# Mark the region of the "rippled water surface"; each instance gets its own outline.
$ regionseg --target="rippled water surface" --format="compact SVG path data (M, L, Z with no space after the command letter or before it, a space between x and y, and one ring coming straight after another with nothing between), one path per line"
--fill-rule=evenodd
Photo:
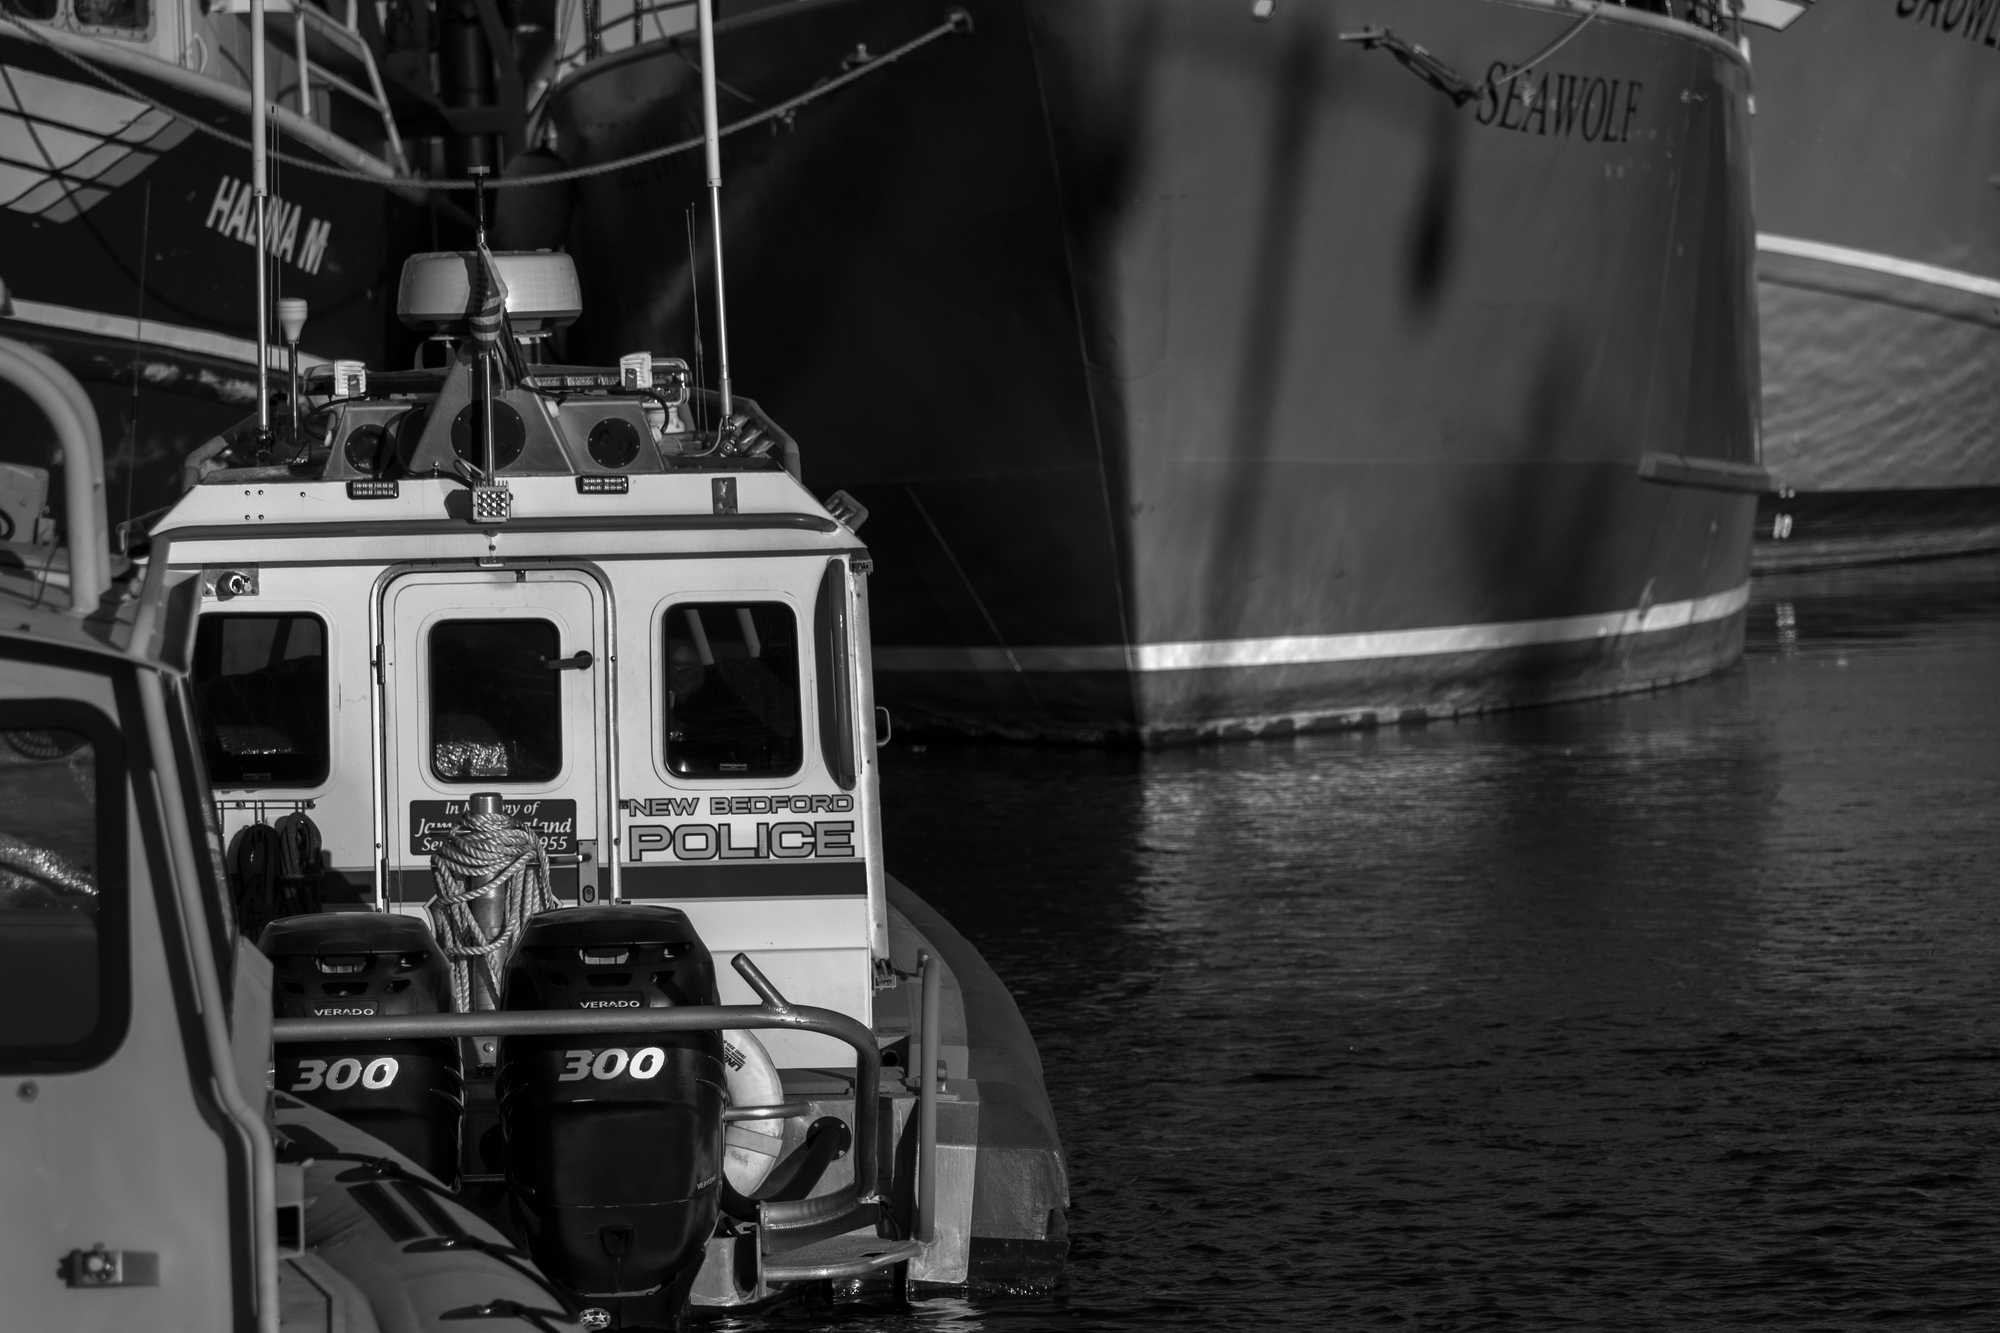
M1011 984L1039 1038L1072 1172L1072 1267L1053 1296L782 1313L760 1326L926 1329L1844 1327L1876 1323L2000 1328L2000 935L2000 562L1969 561L1758 584L1744 665L1718 678L1654 695L1452 724L1135 756L1019 749L892 747L884 753L893 868L952 917Z

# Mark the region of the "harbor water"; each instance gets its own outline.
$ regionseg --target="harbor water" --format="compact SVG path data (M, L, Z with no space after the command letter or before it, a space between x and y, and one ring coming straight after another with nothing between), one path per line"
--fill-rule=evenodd
M1071 1267L1055 1294L790 1310L719 1327L900 1329L1715 1328L2000 1325L2000 954L2000 561L1978 559L1758 582L1743 664L1719 677L1655 694L1444 724L1137 755L891 743L884 753L891 867L950 916L1011 985L1039 1039L1072 1173Z

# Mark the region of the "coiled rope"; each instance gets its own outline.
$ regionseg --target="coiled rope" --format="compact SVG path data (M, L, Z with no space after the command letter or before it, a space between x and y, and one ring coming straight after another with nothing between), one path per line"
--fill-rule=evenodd
M466 815L432 853L431 864L438 891L427 907L435 935L451 966L454 1008L461 1013L475 1009L475 974L487 999L479 1008L497 1008L507 954L530 916L560 906L549 885L548 860L538 837L503 813L473 812ZM504 900L500 929L489 938L472 904L498 896Z
M698 136L605 162L527 177L463 178L424 178L342 168L277 151L269 153L270 160L329 177L389 188L413 187L442 190L500 189L552 184L619 171L701 147L705 139ZM946 36L972 32L972 19L966 11L954 8L940 24L854 68L826 80L781 103L722 127L719 132L724 137L776 119L789 118L796 110ZM62 59L79 68L106 87L185 122L194 129L244 151L252 150L251 141L167 106L114 76L90 59L56 44L31 24L0 6L0 21L19 30ZM281 124L273 120L273 129L282 132Z

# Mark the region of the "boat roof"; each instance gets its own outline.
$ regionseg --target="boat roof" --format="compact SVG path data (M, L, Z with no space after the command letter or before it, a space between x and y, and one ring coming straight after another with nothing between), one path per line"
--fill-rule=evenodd
M439 559L493 562L573 558L612 559L858 552L862 543L785 471L638 475L618 478L619 486L572 475L511 477L506 484L510 513L500 522L473 518L471 486L456 477L406 478L394 483L303 478L282 467L221 471L189 491L153 531L154 558L170 564L254 560L270 563L374 563Z
M548 365L532 358L541 337L580 314L580 291L569 255L489 250L415 254L404 265L397 312L404 323L446 344L444 364L386 371L342 360L299 378L297 403L286 419L248 419L190 456L195 483L151 531L155 557L187 564L197 543L200 558L325 563L429 559L575 558L582 538L590 556L633 557L859 550L853 531L802 486L798 445L751 400L697 390L686 361L640 350L609 366Z

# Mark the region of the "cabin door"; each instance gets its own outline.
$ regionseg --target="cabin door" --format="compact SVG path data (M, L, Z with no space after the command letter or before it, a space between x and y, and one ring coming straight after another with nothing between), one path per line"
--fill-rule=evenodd
M549 858L552 887L565 903L594 902L610 883L599 876L599 848L609 803L610 690L605 603L601 585L582 572L561 569L405 574L386 585L381 618L384 803L383 896L386 907L420 905L435 894L431 854L481 794L497 794L505 811L538 835Z

